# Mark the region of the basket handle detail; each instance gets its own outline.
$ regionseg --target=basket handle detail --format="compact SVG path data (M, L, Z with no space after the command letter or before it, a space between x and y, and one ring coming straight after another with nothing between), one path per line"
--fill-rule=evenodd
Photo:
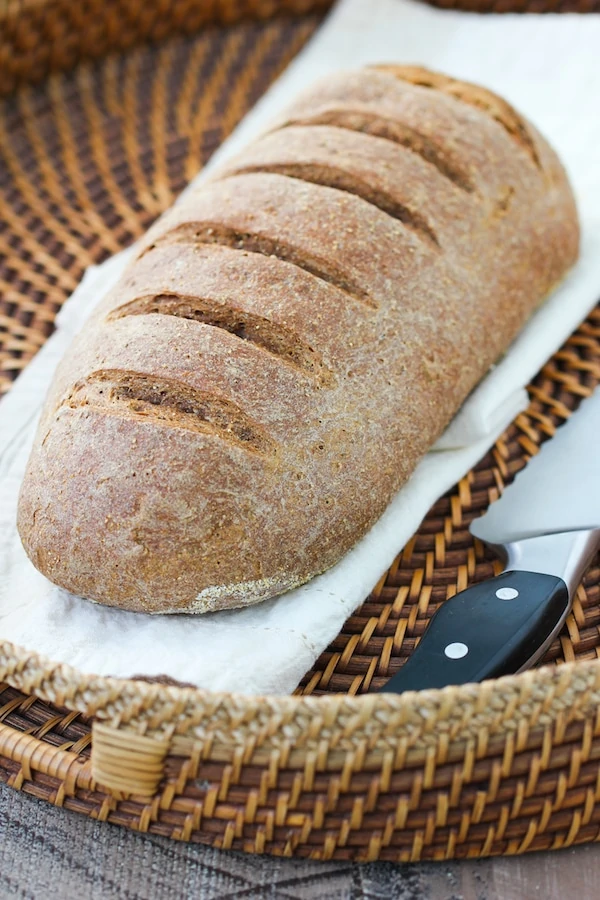
M91 774L94 780L110 791L152 797L157 791L163 775L164 761L170 746L170 740L166 738L149 737L129 731L123 731L95 720L92 726Z
M53 803L62 805L63 796L74 796L78 788L93 790L99 786L113 793L151 797L157 792L162 778L164 762L170 743L168 739L152 738L94 722L92 726L92 759L56 746L30 734L21 732L0 722L0 756L17 764L21 767L9 776L7 783L15 789L21 789L25 782L34 782L36 773L53 777L61 783Z
M8 785L20 790L24 781L35 781L35 773L48 775L59 780L61 784L57 797L52 801L61 806L62 795L74 795L77 787L92 788L92 769L90 760L74 752L57 747L30 734L20 732L4 723L0 723L0 756L19 764L21 768L8 778Z

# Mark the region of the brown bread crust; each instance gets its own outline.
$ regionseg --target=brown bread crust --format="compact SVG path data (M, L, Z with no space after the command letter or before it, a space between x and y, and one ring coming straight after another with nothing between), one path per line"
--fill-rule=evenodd
M484 89L420 69L389 66L338 75L306 92L264 135L161 218L145 237L137 258L79 336L53 381L21 493L18 526L27 553L41 573L70 591L109 605L147 612L201 612L251 604L297 585L334 564L371 526L479 380L506 349L528 317L576 260L579 236L576 209L564 171L544 139L504 101Z

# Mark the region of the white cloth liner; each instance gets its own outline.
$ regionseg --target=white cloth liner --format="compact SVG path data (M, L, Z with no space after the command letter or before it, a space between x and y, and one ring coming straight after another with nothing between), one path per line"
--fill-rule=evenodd
M598 100L600 93L600 15L484 16L436 10L407 0L342 0L317 34L213 158L207 170L247 142L301 89L314 79L335 70L380 61L423 64L489 86L514 103L551 140L566 165L575 188L584 230L581 261L559 290L534 317L507 354L470 397L432 453L428 454L369 534L335 568L286 595L251 608L202 616L147 616L101 607L61 591L36 572L23 553L15 528L16 498L44 393L57 362L90 311L123 270L129 250L90 270L60 313L58 329L0 404L0 637L88 672L121 676L163 674L210 689L259 694L289 693L332 639L416 529L431 504L473 466L526 403L524 386L586 315L600 295L600 167L597 162L600 131Z

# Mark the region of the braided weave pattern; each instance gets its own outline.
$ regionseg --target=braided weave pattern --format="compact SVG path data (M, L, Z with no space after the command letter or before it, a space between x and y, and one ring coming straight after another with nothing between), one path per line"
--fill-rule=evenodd
M8 688L0 719L15 724L36 705L31 696L38 693L51 700L53 705L37 704L39 740L14 727L0 726L0 773L9 784L61 805L132 828L232 849L319 858L416 860L520 852L561 847L598 837L600 818L600 726L597 713L600 696L600 668L589 664L546 669L479 685L397 696L254 699L84 676L63 666L57 667L4 645L0 649L0 672L30 695L28 699ZM164 740L166 756L161 784L152 796L129 796L104 790L93 780L83 723L74 723L77 708L125 728L133 745L141 732ZM73 711L59 715L56 704L64 704Z

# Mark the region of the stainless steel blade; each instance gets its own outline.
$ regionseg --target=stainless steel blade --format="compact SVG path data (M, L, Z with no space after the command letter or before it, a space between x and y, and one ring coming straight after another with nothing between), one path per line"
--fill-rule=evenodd
M530 461L498 501L494 502L482 517L473 521L470 531L477 537L491 544L502 545L545 534L599 528L600 524L600 388L591 397L583 401L580 407Z

